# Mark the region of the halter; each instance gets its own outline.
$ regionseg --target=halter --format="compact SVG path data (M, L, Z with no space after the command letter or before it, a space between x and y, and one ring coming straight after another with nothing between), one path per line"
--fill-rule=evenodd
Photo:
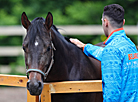
M26 73L28 80L29 78L28 73L33 72L37 72L43 75L44 77L44 81L46 79L51 69L53 64L54 64L54 60L53 56L54 58L54 54L53 50L56 50L52 41L51 33L50 31L50 36L51 42L52 52L51 61L49 66L46 72L45 73L42 71L38 69L27 69L26 67Z

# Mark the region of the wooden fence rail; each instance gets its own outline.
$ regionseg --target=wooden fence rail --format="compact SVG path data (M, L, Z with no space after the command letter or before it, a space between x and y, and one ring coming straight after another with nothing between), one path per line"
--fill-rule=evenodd
M43 92L42 90L41 98L41 102L51 102L51 94L60 93L72 93L89 92L102 92L102 81L100 80L92 80L94 81L89 80L87 81L70 81L62 82L48 83L44 83ZM27 80L29 80L25 77L27 76L10 75L8 75L0 74L0 85L15 86L22 87L26 87ZM39 102L39 96L31 96L28 90L27 93L27 102Z
M65 25L63 26L57 26L57 28L59 28L60 33L63 35L102 35L104 33L101 25ZM26 30L21 26L0 26L0 36L4 35L7 36L25 36L26 34ZM23 51L21 46L16 47L14 46L10 47L6 46L8 47L0 47L0 56L16 56L23 55ZM126 34L131 35L138 35L138 26L134 25L125 25L124 28L126 32Z
M104 33L101 25L62 25L64 26L60 25L56 25L57 27L58 28L59 28L60 33L64 35L85 35L83 34L88 35L100 35ZM0 26L0 35L16 36L24 36L26 33L25 29L21 26ZM127 34L132 35L130 34L134 35L138 35L138 25L125 25L124 28Z

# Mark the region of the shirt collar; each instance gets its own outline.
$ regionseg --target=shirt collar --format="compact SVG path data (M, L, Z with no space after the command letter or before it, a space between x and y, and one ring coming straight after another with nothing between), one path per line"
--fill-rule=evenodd
M103 43L103 44L107 44L106 43L113 33L118 32L116 31L125 30L123 28L119 28L110 33L108 37Z

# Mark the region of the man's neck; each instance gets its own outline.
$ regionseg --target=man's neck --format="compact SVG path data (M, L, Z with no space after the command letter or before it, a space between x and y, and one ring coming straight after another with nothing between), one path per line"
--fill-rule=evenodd
M108 36L115 30L119 28L115 28L111 27L110 28L108 31Z

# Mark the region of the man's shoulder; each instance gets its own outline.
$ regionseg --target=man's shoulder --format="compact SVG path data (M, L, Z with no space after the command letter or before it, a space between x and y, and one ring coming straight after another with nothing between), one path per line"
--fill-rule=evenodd
M127 38L121 37L117 37L113 39L107 46L105 50L107 49L111 49L111 47L114 52L112 53L118 54L122 59L127 53L137 51L135 44L130 40L128 39L130 38L125 37Z
M121 48L125 46L126 47L134 47L136 45L130 40L131 39L126 36L122 36L118 35L119 36L114 37L114 39L112 39L112 41L107 45L110 46L116 46L117 48Z
M121 36L117 35L119 36L114 37L114 39L112 39L111 44L113 45L117 45L121 43L127 43L129 39L130 38L128 38L125 36Z

